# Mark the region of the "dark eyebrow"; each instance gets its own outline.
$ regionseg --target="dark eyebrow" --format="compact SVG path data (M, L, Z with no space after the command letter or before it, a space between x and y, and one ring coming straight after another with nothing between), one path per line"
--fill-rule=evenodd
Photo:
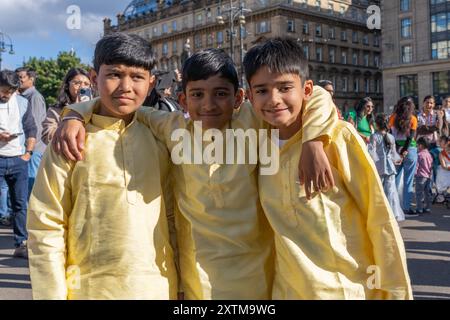
M226 87L214 87L213 90L222 90L231 91L231 89ZM193 87L195 88L190 88L189 91L203 91L206 89L204 88L197 88Z
M279 81L274 84L276 85L290 85L294 84L294 81ZM265 84L258 84L251 87L255 88L262 88L268 85L264 83Z

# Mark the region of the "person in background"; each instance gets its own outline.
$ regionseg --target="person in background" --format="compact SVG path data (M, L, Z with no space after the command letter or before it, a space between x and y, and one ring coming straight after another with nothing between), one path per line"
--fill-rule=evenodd
M29 67L16 68L16 72L20 80L20 86L19 91L21 95L29 101L34 120L36 124L37 130L36 143L35 148L31 156L31 160L29 162L29 171L28 196L30 195L41 159L46 147L42 140L42 123L45 119L46 115L46 104L44 98L35 87L35 84L37 77L36 71Z
M82 89L91 89L91 84L88 72L81 68L71 68L67 73L64 78L60 88L57 103L49 108L45 119L42 124L43 129L42 132L42 140L45 144L49 144L52 139L60 121L60 115L64 107L68 105L81 102L80 91Z
M373 111L374 107L372 99L369 96L360 100L357 105L355 111L350 111L346 120L354 125L360 135L366 143L369 143L370 137L374 131L373 124Z
M397 172L395 165L401 163L401 159L396 151L394 138L388 131L388 122L384 114L377 114L375 121L376 132L370 136L370 141L368 145L368 151L375 163L375 165L382 182L384 191L397 221L403 221L405 218L403 211L401 207L398 193L395 182L395 177Z
M318 85L325 89L328 93L329 92L333 99L333 102L335 102L337 114L338 114L338 118L343 121L343 117L341 112L337 106L334 98L335 90L334 92L334 87L332 82L328 80L320 80L318 83Z
M449 137L445 136L441 136L440 141L440 146L442 150L439 155L439 166L436 171L436 187L438 195L447 191L448 188L450 188L450 141ZM437 199L438 201L441 200L446 200L444 199Z
M449 95L445 97L444 96L442 103L442 110L443 110L445 114L445 118L447 122L447 127L450 127L450 95Z
M396 141L396 147L398 152L402 158L402 162L401 167L397 170L396 185L402 200L402 207L406 217L411 216L415 216L416 214L411 208L411 203L414 192L413 184L414 182L414 175L416 171L417 159L417 147L415 139L415 135L417 128L417 119L414 115L415 106L413 100L409 97L402 97L397 103L394 109L394 113L390 116L389 123L390 130ZM403 187L400 191L401 179L403 179Z
M415 189L416 187L416 208L417 206L416 214L431 213L431 178L432 172L433 158L429 151L428 152L429 145L427 141L423 136L417 140L418 154L416 178Z
M5 182L8 186L11 202L15 252L14 250L14 257L27 258L27 238L28 238L26 226L28 189L28 164L31 158L35 144L37 129L32 113L30 103L25 99L16 93L19 86L19 78L15 72L7 70L0 71L0 186ZM2 195L5 196L2 189Z

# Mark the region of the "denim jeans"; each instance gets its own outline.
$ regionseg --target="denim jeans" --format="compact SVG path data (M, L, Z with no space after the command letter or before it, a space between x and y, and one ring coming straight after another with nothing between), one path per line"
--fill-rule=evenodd
M39 152L34 152L28 164L28 201L31 194L34 183L40 164L43 154Z
M28 184L28 163L19 157L0 157L0 186L5 180L8 186L12 209L13 219L14 241L16 247L19 247L21 243L27 240L26 220L27 210Z
M12 212L8 186L5 180L3 182L0 187L0 218L8 218L11 216Z
M416 204L417 210L430 209L431 209L432 196L431 191L431 179L429 178L416 176Z
M416 170L417 160L418 155L416 147L409 147L407 156L404 159L400 169L398 172L397 177L401 176L400 172L403 171L403 181L402 204L402 209L406 212L411 208L411 204L414 194L414 178ZM400 185L400 180L399 182L397 178L396 182L397 186Z

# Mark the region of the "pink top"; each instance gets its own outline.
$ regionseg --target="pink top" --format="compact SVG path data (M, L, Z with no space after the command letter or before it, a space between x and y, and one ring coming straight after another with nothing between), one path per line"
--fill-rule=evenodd
M427 149L424 149L418 152L418 158L416 176L430 178L431 176L433 161L433 159L431 155Z

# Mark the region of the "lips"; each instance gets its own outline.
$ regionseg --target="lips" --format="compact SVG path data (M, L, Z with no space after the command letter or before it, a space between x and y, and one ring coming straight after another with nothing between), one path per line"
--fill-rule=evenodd
M288 108L285 108L281 109L275 109L263 110L264 112L271 113L278 113L288 110Z

